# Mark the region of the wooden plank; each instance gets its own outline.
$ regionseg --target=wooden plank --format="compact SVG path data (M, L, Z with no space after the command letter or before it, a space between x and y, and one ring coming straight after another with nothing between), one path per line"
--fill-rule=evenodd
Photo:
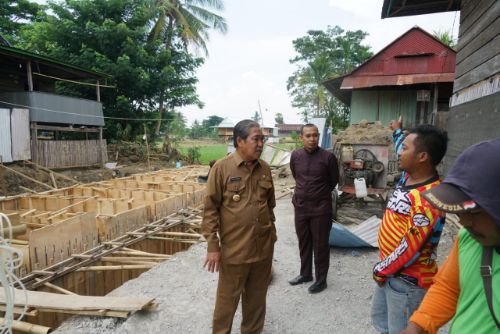
M455 79L454 84L454 94L462 89L472 85L481 81L499 72L500 66L500 54L497 55L481 65L477 67L472 71L470 71L460 77Z
M469 29L463 33L461 33L458 42L457 50L459 52L468 44L479 35L485 29L490 25L497 19L500 12L500 1L495 1L492 7L488 10L475 21L474 22L470 29Z
M27 306L38 309L51 310L55 309L71 311L83 311L87 310L94 311L104 310L128 312L132 312L140 310L149 309L156 306L154 303L155 298L135 297L108 297L86 296L65 295L53 293L34 291L26 291L28 298ZM25 299L23 290L15 289L15 306L23 306ZM0 304L6 305L4 290L0 288Z
M488 36L489 40L482 39L482 33L472 44L478 44L475 42L481 38L483 43L482 47L466 57L459 64L457 61L456 70L456 78L460 77L466 73L473 70L490 59L491 59L500 53L500 31L496 31L496 36ZM496 22L500 26L500 16ZM467 46L466 51L470 50Z
M477 20L480 17L493 5L496 0L471 0L463 2L460 14L459 38L465 33L469 30L469 29Z
M456 64L458 65L465 60L472 54L483 47L488 44L499 35L500 32L498 27L499 23L499 18L497 18L493 24L489 26L484 30L469 43L463 47L460 51L456 56Z
M50 327L43 326L22 321L14 320L12 322L12 326L11 330L18 331L25 333L38 334L45 334L50 332L51 331ZM0 318L0 326L5 326L6 322L5 318Z
M0 168L1 167L13 173L31 181L35 183L43 186L50 189L54 189L53 187L41 182L30 177L26 175L15 170L5 166L5 165L0 164Z

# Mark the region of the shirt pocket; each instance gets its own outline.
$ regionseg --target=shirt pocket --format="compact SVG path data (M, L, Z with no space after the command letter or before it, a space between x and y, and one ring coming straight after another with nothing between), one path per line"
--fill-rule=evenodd
M242 201L246 195L245 194L245 185L244 183L240 181L241 182L231 182L227 184L226 189L224 195L226 202L229 205L234 204L232 205L242 202Z
M258 184L258 191L259 201L262 202L266 202L269 197L270 193L271 190L272 192L272 182L270 181L259 181Z

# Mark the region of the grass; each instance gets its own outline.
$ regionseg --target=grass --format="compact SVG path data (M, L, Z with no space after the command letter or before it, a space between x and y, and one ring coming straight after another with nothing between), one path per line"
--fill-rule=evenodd
M184 155L188 155L189 148L195 147L199 147L200 159L200 163L204 165L208 165L211 160L216 160L221 158L225 156L227 152L227 145L218 143L200 143L202 142L195 143L191 143L179 143L176 148Z

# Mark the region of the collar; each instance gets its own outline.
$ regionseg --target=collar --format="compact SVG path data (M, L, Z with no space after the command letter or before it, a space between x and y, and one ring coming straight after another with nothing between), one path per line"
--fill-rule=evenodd
M311 154L311 155L319 151L320 149L320 148L318 145L314 150L310 151L309 151L304 148L303 149L307 154Z
M245 162L236 150L232 154L233 161L235 162L236 166L239 166L245 163ZM260 159L257 159L257 164L260 165Z

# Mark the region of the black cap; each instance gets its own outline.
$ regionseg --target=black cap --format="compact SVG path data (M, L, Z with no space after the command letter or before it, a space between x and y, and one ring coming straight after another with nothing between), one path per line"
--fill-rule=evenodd
M456 159L447 176L441 184L423 193L423 196L434 206L443 211L454 213L466 212L478 207L483 208L488 214L492 216L496 223L500 225L500 138L479 143L472 146L467 149Z

